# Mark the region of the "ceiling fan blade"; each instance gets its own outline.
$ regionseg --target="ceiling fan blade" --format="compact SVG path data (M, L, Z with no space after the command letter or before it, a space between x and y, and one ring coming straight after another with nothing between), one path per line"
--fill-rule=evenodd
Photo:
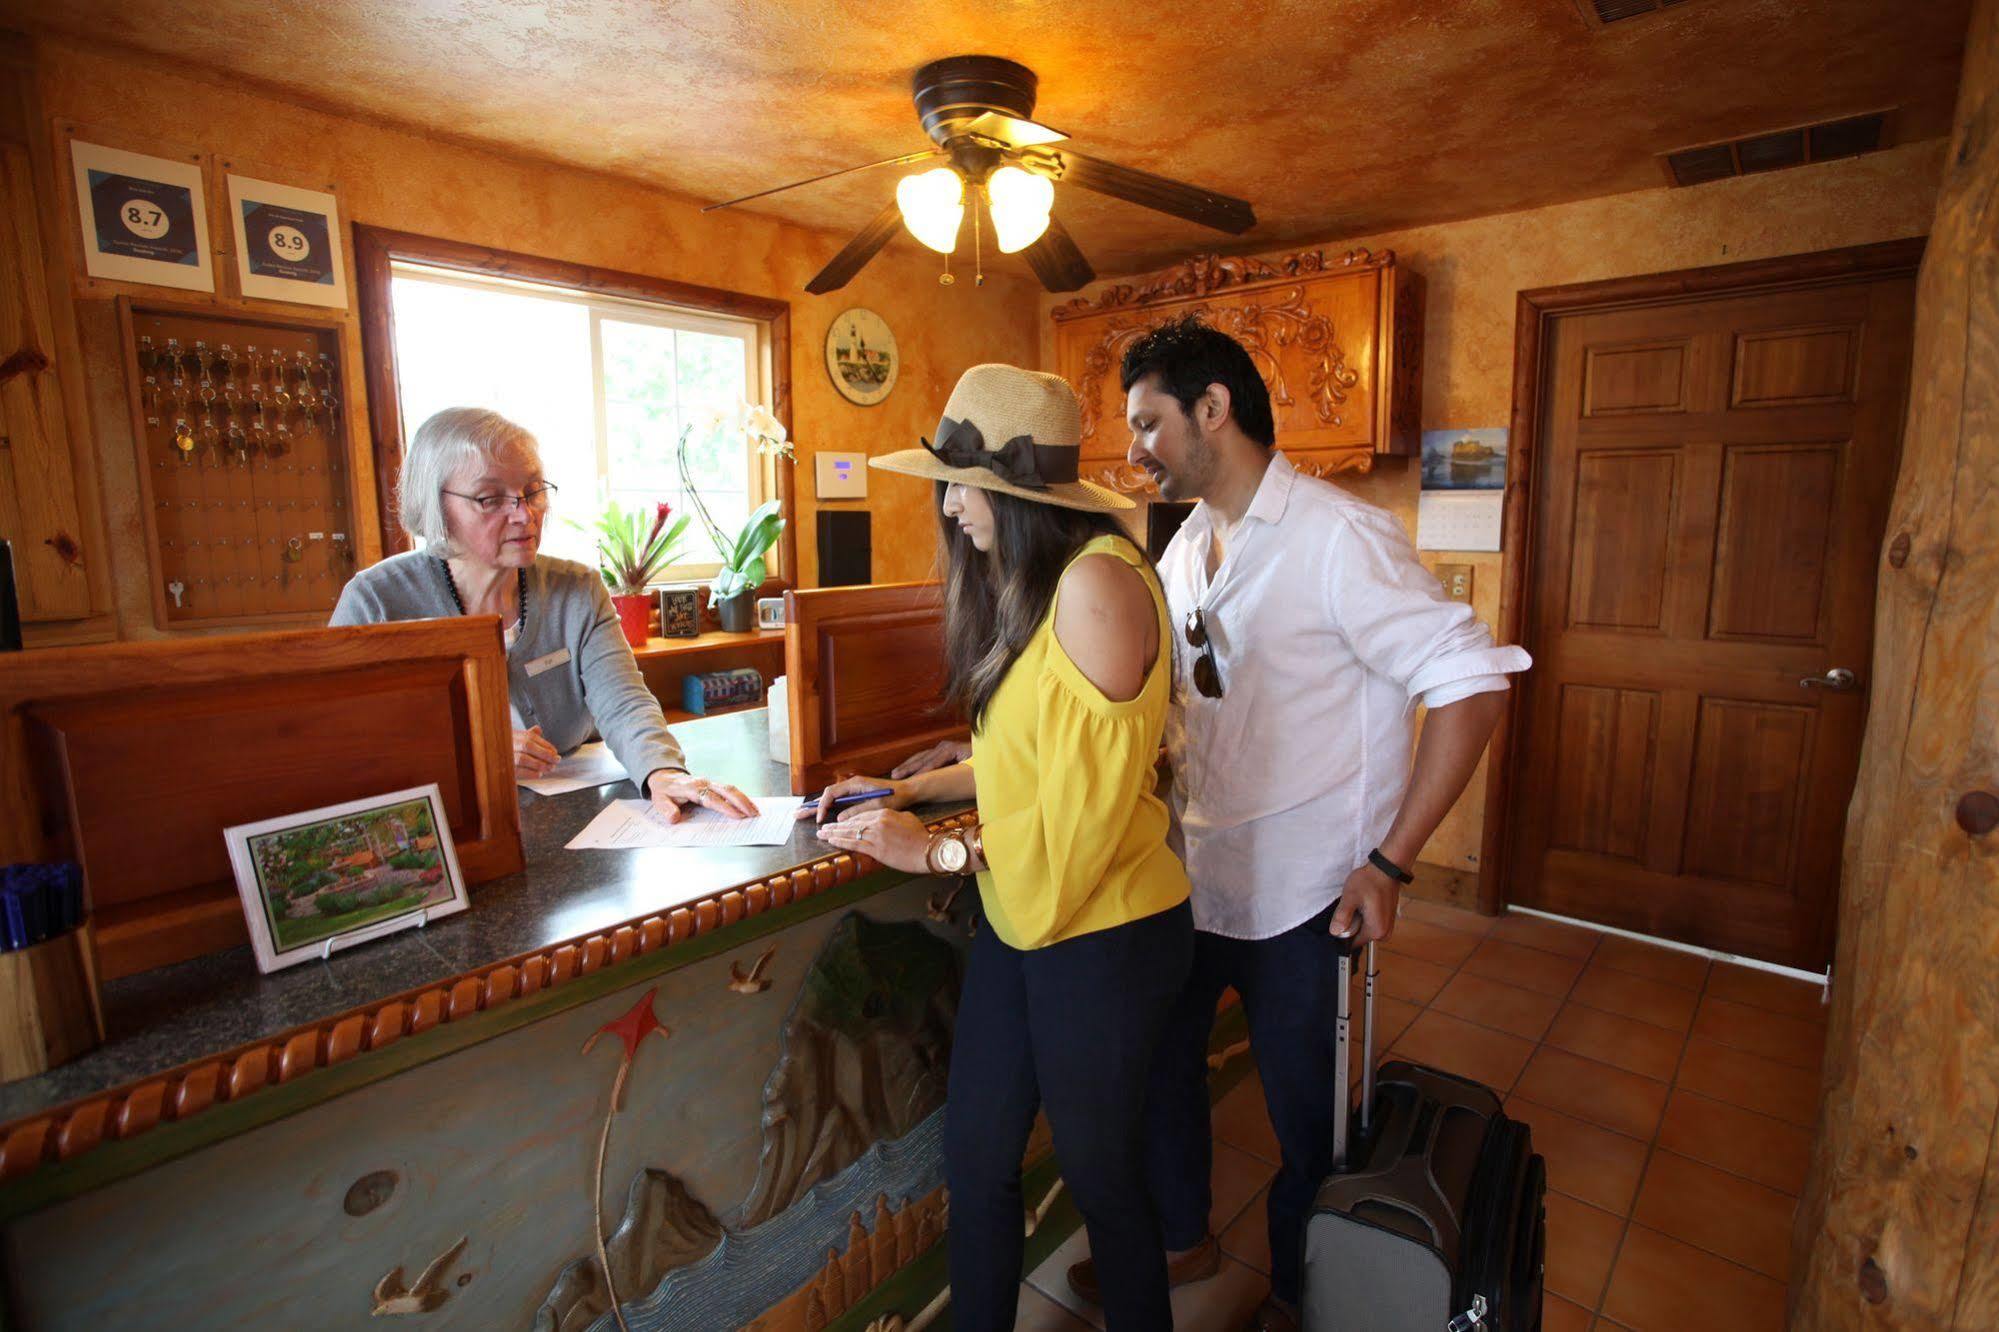
M1070 136L1058 130L1031 120L1006 115L1000 112L988 111L963 125L960 132L995 141L1007 147L1016 148L1038 146L1066 140Z
M892 201L838 253L805 287L811 294L823 294L842 288L872 259L894 234L901 222L899 206Z
M1246 201L1161 176L1090 157L1067 149L1029 150L1016 155L1020 165L1048 177L1233 234L1241 234L1257 224L1253 208Z
M705 213L726 208L788 190L849 174L884 166L906 165L941 155L933 148L905 154L887 159L842 169L806 179L767 189L716 204L704 206L701 211Z
M1095 278L1094 269L1057 218L1050 215L1047 229L1040 238L1021 251L1043 286L1051 292L1064 292L1077 290Z

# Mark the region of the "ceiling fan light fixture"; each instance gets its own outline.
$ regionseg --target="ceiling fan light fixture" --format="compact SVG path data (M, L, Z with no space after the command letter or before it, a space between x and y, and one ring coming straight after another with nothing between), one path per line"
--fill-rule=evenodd
M1047 178L1010 165L995 169L985 185L998 249L1004 253L1014 253L1027 247L1040 238L1048 228L1054 195L1053 183Z
M913 236L927 247L945 254L953 253L964 210L964 183L956 172L945 166L905 177L897 186L896 198L904 223Z

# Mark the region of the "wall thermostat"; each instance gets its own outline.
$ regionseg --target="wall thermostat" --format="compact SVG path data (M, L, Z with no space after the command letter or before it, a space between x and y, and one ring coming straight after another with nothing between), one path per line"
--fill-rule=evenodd
M782 628L786 625L785 604L783 596L758 598L755 603L756 623L760 629Z
M818 499L865 499L867 495L867 455L859 452L817 452L815 456L816 490Z

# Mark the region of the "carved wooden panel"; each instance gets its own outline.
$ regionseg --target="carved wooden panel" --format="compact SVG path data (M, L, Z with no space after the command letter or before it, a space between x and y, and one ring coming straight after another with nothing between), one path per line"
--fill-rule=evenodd
M1788 886L1796 856L1801 794L1807 789L1817 711L1812 707L1704 697L1700 703L1684 843L1685 872L1726 880L1745 881L1777 887Z
M1658 692L1571 684L1562 689L1551 845L1634 860L1643 857L1659 722Z
M1279 445L1307 473L1323 476L1369 469L1375 452L1412 453L1417 449L1422 323L1422 283L1415 275L1395 268L1393 255L1355 251L1331 262L1315 251L1278 261L1202 256L1142 284L1111 287L1093 303L1081 298L1055 311L1057 369L1076 389L1081 401L1085 476L1131 493L1147 489L1144 476L1123 463L1128 441L1119 369L1127 349L1155 327L1192 313L1243 343L1270 390Z
M1680 412L1685 411L1689 353L1686 340L1589 347L1584 352L1583 413L1584 417Z
M1820 639L1841 464L1840 444L1732 446L1724 454L1718 539L1708 623L1709 637L1810 642Z
M1658 631L1663 627L1667 582L1669 543L1677 497L1678 457L1675 452L1616 449L1582 451L1576 462L1574 537L1570 554L1569 627Z
M1735 344L1730 405L1737 407L1764 407L1852 401L1856 387L1862 328L1856 325L1827 326L1739 332Z

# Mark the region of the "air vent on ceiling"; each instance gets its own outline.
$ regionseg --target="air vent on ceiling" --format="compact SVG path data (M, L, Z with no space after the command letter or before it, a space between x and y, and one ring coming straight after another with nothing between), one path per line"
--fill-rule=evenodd
M1754 135L1731 141L1687 148L1660 155L1671 185L1690 186L1739 175L1750 174L1875 151L1886 145L1888 111L1872 113Z
M1574 0L1578 11L1591 26L1600 28L1679 6L1689 0Z

